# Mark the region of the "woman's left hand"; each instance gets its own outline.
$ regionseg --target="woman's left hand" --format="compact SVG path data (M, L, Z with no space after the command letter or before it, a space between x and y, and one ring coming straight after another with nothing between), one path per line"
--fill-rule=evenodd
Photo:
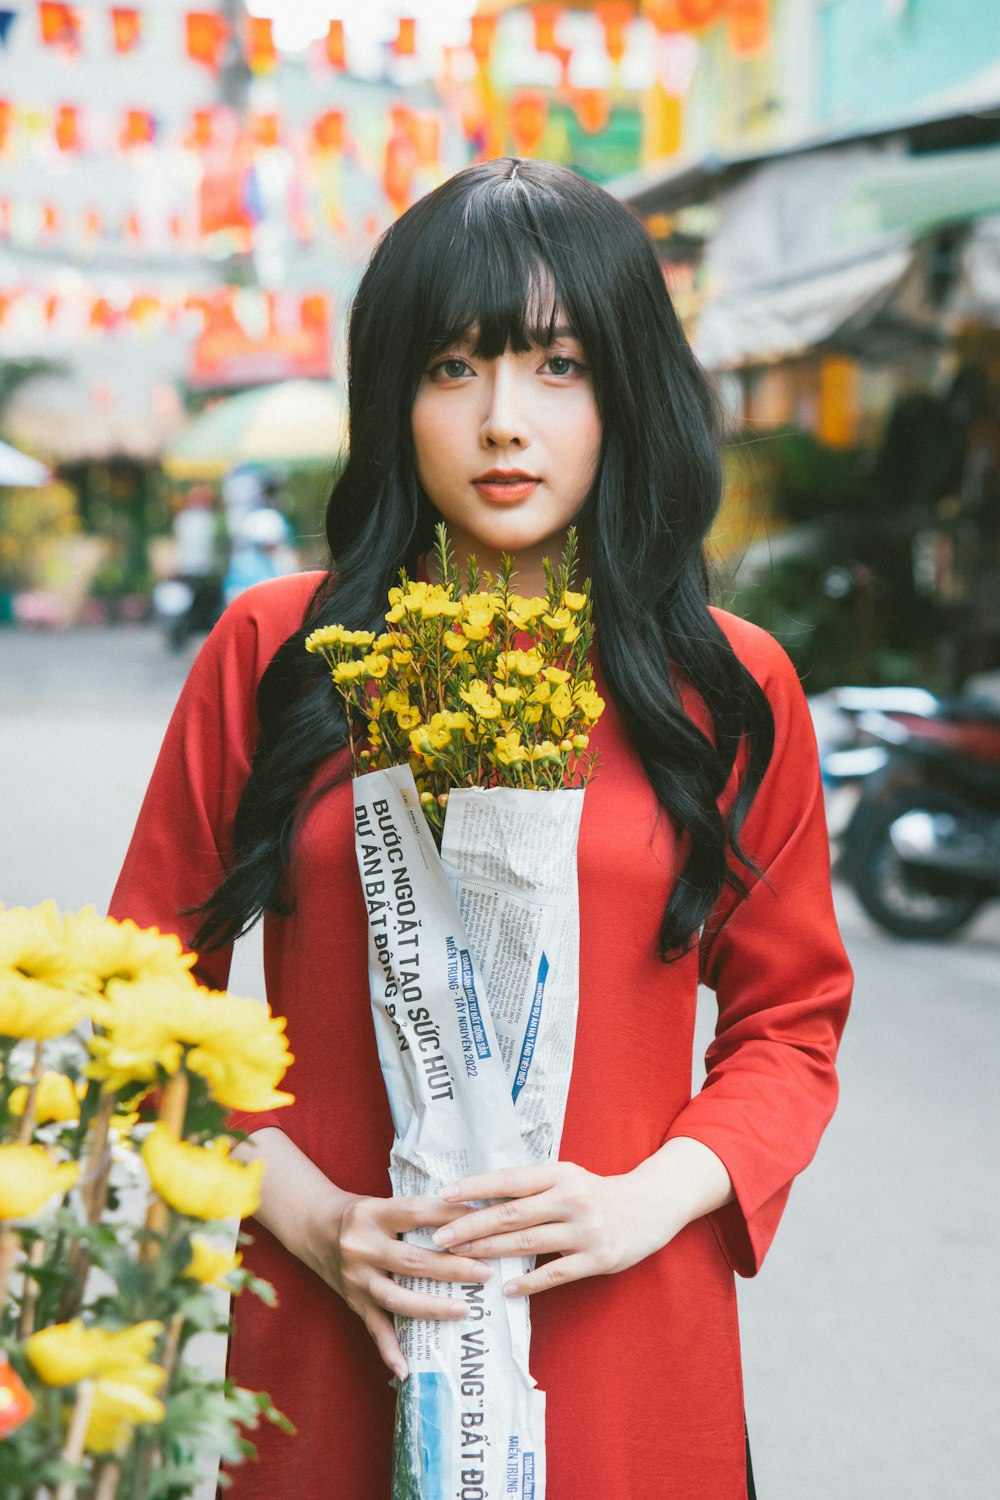
M440 1194L448 1202L496 1200L439 1229L432 1238L441 1248L482 1259L554 1254L557 1258L504 1286L507 1295L528 1295L579 1279L622 1271L660 1248L682 1227L683 1219L669 1227L662 1205L650 1203L647 1185L636 1181L636 1173L602 1177L568 1161L505 1169L463 1179Z

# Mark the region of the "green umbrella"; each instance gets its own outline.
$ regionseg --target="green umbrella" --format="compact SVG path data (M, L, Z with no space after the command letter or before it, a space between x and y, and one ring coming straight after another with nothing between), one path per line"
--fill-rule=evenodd
M181 435L164 450L163 466L170 477L181 480L218 478L239 464L273 465L279 469L333 467L341 458L347 443L347 406L342 390L330 382L290 380L278 384L254 388L225 399L194 418Z

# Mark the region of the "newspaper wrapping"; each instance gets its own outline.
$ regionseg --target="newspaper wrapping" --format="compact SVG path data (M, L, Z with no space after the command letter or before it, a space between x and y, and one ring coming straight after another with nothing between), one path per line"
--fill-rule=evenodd
M426 822L408 766L371 772L354 781L355 843L369 926L369 979L378 1048L395 1131L389 1171L394 1195L432 1195L461 1176L554 1157L558 1150L572 1064L578 996L579 922L576 855L583 790L459 789L450 794L440 855ZM398 1388L392 1500L545 1500L544 1396L529 1375L529 1299L503 1297L503 1284L534 1262L507 1258L486 1285L401 1277L404 1285L468 1304L464 1321L398 1319L397 1330L410 1374ZM433 1251L430 1230L407 1237Z

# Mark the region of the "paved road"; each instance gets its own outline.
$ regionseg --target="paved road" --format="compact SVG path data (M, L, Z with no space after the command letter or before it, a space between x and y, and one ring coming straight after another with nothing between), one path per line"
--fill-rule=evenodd
M945 946L904 944L877 933L846 895L838 891L843 930L859 976L855 1009L842 1052L843 1103L812 1168L796 1186L781 1230L760 1278L740 1287L749 1421L760 1500L997 1500L1000 1495L1000 1296L998 1292L1000 1097L995 1078L1000 1051L1000 906L985 914L961 942ZM0 900L29 904L49 896L73 909L90 900L104 910L165 722L187 664L165 656L155 635L142 627L51 636L0 633ZM238 949L233 989L260 994L259 958L251 941ZM706 1003L701 1036L712 1023Z

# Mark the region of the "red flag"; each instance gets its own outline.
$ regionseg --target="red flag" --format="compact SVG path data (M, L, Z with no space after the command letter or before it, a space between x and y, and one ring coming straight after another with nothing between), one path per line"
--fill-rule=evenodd
M342 20L330 20L326 41L326 50L327 58L331 66L339 71L344 71L346 67L346 57L344 25Z
M192 61L200 63L215 72L219 71L224 50L230 31L223 17L215 12L190 12L185 17L187 52Z
M398 56L404 55L411 56L416 54L416 21L412 18L399 18L397 36L392 48Z
M766 50L771 40L771 18L768 0L727 0L728 37L731 49L737 56L751 56Z
M142 36L143 18L140 11L132 8L112 7L111 16L115 51L121 55L137 49Z
M343 150L345 143L345 113L340 110L328 110L313 122L312 136L314 148L321 152L338 153Z
M251 71L257 74L268 73L274 69L279 59L273 37L271 17L248 16L247 21L246 46L246 59Z
M125 120L119 138L121 149L126 151L134 147L152 143L155 138L155 122L152 114L145 110L132 108L126 111Z
M77 105L64 105L57 107L54 130L56 142L60 151L67 152L79 150L81 146L80 127L80 111Z
M522 156L530 156L539 148L546 127L548 112L548 102L544 95L534 90L522 90L512 96L509 106L509 126L518 154Z
M626 34L628 26L635 13L631 4L624 0L608 0L608 2L596 6L595 10L604 28L606 51L613 64L618 65L626 52Z
M79 13L74 6L55 0L39 0L39 17L42 41L46 45L63 47L75 55L80 47L81 23Z

